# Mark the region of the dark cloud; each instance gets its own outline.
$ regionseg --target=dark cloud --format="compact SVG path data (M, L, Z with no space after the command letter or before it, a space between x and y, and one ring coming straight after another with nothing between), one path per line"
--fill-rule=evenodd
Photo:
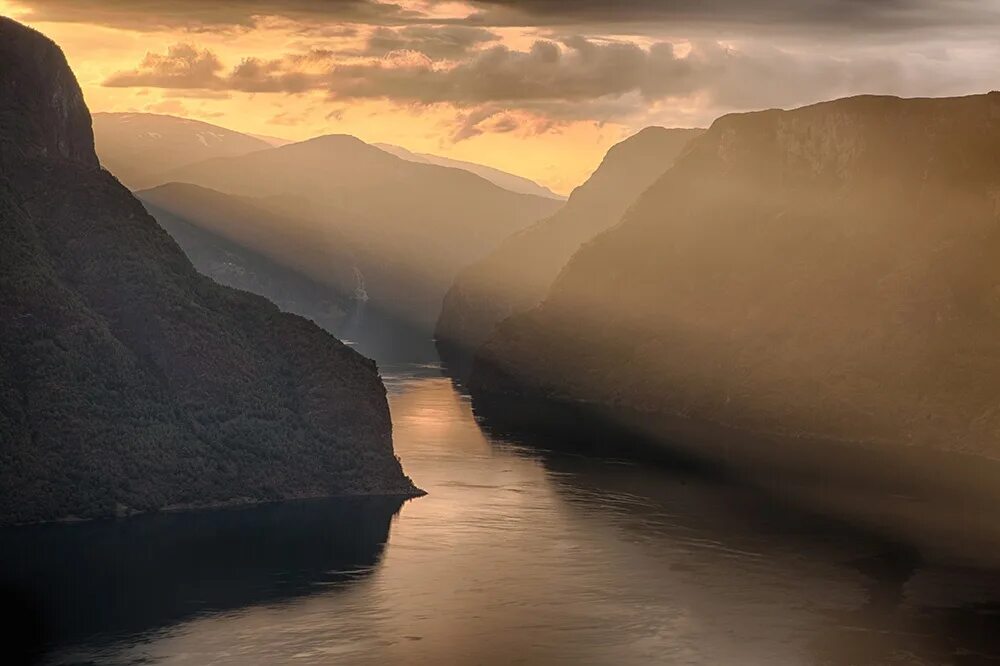
M711 41L696 42L683 49L662 41L645 48L629 42L590 40L575 36L560 44L540 39L527 51L512 50L502 45L488 48L448 69L420 61L400 64L385 60L333 67L323 84L339 100L382 98L419 104L450 103L461 106L494 105L543 111L556 117L608 119L656 100L700 95L705 103L716 107L741 108L794 104L852 92L898 91L905 74L893 61L870 57L851 60L820 56L792 55L776 48L760 47L750 50L735 50Z
M145 31L168 28L173 29L208 30L254 26L260 17L278 17L306 23L318 22L325 24L342 22L375 25L402 25L423 19L421 14L404 8L390 1L366 0L171 0L167 2L160 0L24 0L23 4L31 10L31 20L88 23Z
M387 99L398 103L425 105L443 103L478 110L467 117L460 134L471 135L489 121L497 132L514 130L509 117L500 124L498 114L505 109L529 110L555 118L616 119L663 99L698 97L702 105L720 110L789 105L860 92L921 93L921 87L912 85L909 71L893 59L868 56L853 58L794 54L772 47L729 48L713 41L695 42L681 48L665 41L644 48L630 42L572 37L560 43L539 39L525 52L498 45L480 50L446 68L425 57L374 58L351 64L338 64L335 52L318 50L270 61L248 58L227 71L213 53L182 44L170 48L167 54L148 54L136 69L113 74L104 85L225 91L297 93L320 89L342 103L362 99ZM964 83L945 73L935 74L928 61L919 66L924 83L931 81L941 90Z
M1000 11L995 0L471 0L476 11L471 17L445 20L436 19L388 0L98 0L22 0L33 12L33 20L93 23L142 30L177 28L199 30L253 26L260 17L281 17L300 22L305 29L321 31L345 22L381 26L400 26L425 23L477 25L483 27L518 26L569 27L588 33L612 26L644 32L652 26L680 30L702 27L718 30L730 28L744 32L789 29L804 31L891 32L924 29L944 30L959 27L996 27L1000 22Z
M555 41L538 40L525 52L498 45L481 51L451 68L438 68L427 62L399 63L391 61L378 61L333 67L327 83L332 94L341 99L374 98L384 97L424 104L442 102L473 104L488 102L505 102L515 104L528 101L549 100L579 101L610 95L621 95L631 90L655 87L661 89L685 75L683 63L673 55L672 47L668 44L645 50L634 44L614 42L600 44L581 39L568 41L565 52ZM667 71L672 65L678 67L676 72Z
M675 28L702 25L771 29L782 27L859 30L865 32L968 26L997 25L1000 19L997 3L992 0L571 0L471 0L479 10L473 21L484 25L563 26L610 25L654 23Z
M399 28L379 27L372 31L367 40L365 48L358 52L359 55L382 56L395 51L408 50L420 52L434 59L454 59L468 54L470 50L483 44L498 40L500 35L484 28L455 25L432 26L428 25L418 25Z

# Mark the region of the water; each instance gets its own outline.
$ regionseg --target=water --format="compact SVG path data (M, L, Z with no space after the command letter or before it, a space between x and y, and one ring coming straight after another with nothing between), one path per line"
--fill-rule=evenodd
M52 664L533 664L979 664L1000 658L993 636L1000 585L984 572L930 564L915 551L790 507L771 497L683 471L548 452L489 434L474 420L470 401L432 367L386 367L397 450L407 471L429 495L403 504L381 500L331 500L6 531L0 539L6 563L44 582L43 597L53 605L48 620L60 647L47 657Z

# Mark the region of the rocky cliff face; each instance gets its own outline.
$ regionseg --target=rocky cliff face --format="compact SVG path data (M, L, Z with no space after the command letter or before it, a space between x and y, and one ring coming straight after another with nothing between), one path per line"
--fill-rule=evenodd
M461 356L456 348L473 351L487 339L499 322L515 313L528 310L540 303L560 270L579 246L600 232L614 225L640 194L668 169L687 143L704 130L649 127L611 148L600 166L588 180L574 191L565 206L553 215L508 238L486 257L463 270L445 296L435 335L445 356Z
M5 156L18 154L29 157L47 157L61 159L93 167L97 165L90 118L78 85L60 49L52 42L8 19L0 16L0 61L4 66L0 74L0 148Z
M87 112L79 89L59 49L41 35L7 19L0 19L0 380L0 523L96 517L169 507L339 494L410 494L415 491L393 454L387 402L374 365L301 317L284 314L263 298L222 287L197 273L178 247L116 179L99 168Z
M583 247L569 262L543 305L505 323L481 351L472 382L479 391L543 394L771 433L965 451L1000 458L1000 338L1000 121L1000 93L952 99L849 98L795 110L731 115L719 119L632 208L621 224Z

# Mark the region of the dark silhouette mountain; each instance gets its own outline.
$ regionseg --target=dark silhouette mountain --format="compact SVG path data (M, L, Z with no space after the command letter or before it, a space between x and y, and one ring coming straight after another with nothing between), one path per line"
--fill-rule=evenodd
M196 271L180 249L114 177L99 168L87 111L78 86L59 48L45 37L7 18L0 21L0 368L0 523L105 516L160 508L342 494L409 494L415 491L393 454L386 394L373 364L303 318L283 313L263 298L217 285Z
M729 115L718 119L632 207L622 223L580 248L537 310L507 320L479 352L472 382L477 391L539 394L757 432L795 436L800 448L815 446L806 440L879 442L897 452L905 446L1000 456L1000 286L1000 93L959 98L925 99L862 96L796 109Z
M273 144L269 141L204 122L167 115L147 113L95 113L93 117L93 128L97 153L103 166L113 173L121 182L131 189L147 188L165 182L160 175L178 167L216 157L234 156L271 148Z
M565 206L553 215L507 238L492 253L462 271L446 295L435 333L446 356L457 347L472 351L485 341L498 323L514 313L525 311L539 304L561 269L581 244L618 222L622 215L641 193L668 169L685 145L704 130L649 127L611 148L598 168L586 182L574 190Z
M403 147L384 143L375 143L374 146L407 161L461 169L474 173L500 187L516 193L526 194L561 200L566 199L547 188L527 178L498 169L477 163L453 159L426 153L415 153Z
M148 211L173 238L200 272L225 285L260 295L275 303L281 310L308 317L330 332L336 332L356 305L354 267L356 262L348 250L331 236L328 244L317 245L315 240L326 232L312 223L280 216L267 209L266 202L225 194L190 184L170 183L165 185L135 193Z
M555 210L561 203L551 199L512 193L466 171L405 161L350 136L333 135L237 157L214 159L177 170L169 175L170 180L195 184L230 194L271 198L271 209L290 217L312 221L350 245L364 274L367 292L374 304L426 328L428 338L438 313L442 297L460 268L486 254L504 237ZM329 245L326 235L315 238L317 248Z

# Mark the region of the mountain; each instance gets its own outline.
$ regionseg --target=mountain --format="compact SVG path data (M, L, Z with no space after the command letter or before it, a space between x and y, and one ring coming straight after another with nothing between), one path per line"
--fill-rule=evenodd
M403 147L384 143L374 143L373 146L407 161L460 169L473 173L504 189L514 192L561 200L566 198L529 179L481 164L424 153L414 153Z
M528 310L540 303L561 269L579 246L600 232L617 223L630 204L666 170L689 141L704 130L649 127L611 148L598 168L586 182L574 190L564 207L551 216L507 238L489 255L463 270L445 296L435 333L445 355L449 357L449 349L461 348L472 351L485 341L498 323L514 313Z
M336 332L356 306L354 297L355 261L348 250L332 238L329 245L319 248L313 240L324 232L311 223L279 216L267 209L266 203L251 198L228 195L189 184L171 183L135 193L147 210L178 244L198 270L221 284L263 296L283 310L309 318L330 332Z
M552 199L512 193L466 171L405 161L350 136L331 135L237 157L219 158L181 168L167 175L171 181L194 184L229 194L268 198L270 210L287 217L309 221L322 231L313 239L316 252L331 247L330 237L351 247L372 304L424 327L428 340L444 294L460 268L486 254L504 237L555 210L561 203Z
M480 350L471 383L479 393L542 395L635 413L667 415L695 423L790 438L792 448L822 450L821 442L855 442L900 453L904 450L958 451L1000 459L1000 261L1000 92L959 98L925 99L861 96L795 109L728 115L718 119L632 207L623 221L577 250L540 307L506 321Z
M415 494L393 453L385 390L372 363L303 318L285 314L263 298L217 285L197 272L179 248L125 188L98 164L89 116L80 89L59 48L45 37L11 20L0 19L0 389L0 524L108 516L156 509L339 494Z
M271 148L273 144L268 140L237 132L204 122L172 116L147 113L95 113L93 117L93 128L98 156L102 164L130 189L141 189L164 183L159 174L188 164L212 158L239 155Z

